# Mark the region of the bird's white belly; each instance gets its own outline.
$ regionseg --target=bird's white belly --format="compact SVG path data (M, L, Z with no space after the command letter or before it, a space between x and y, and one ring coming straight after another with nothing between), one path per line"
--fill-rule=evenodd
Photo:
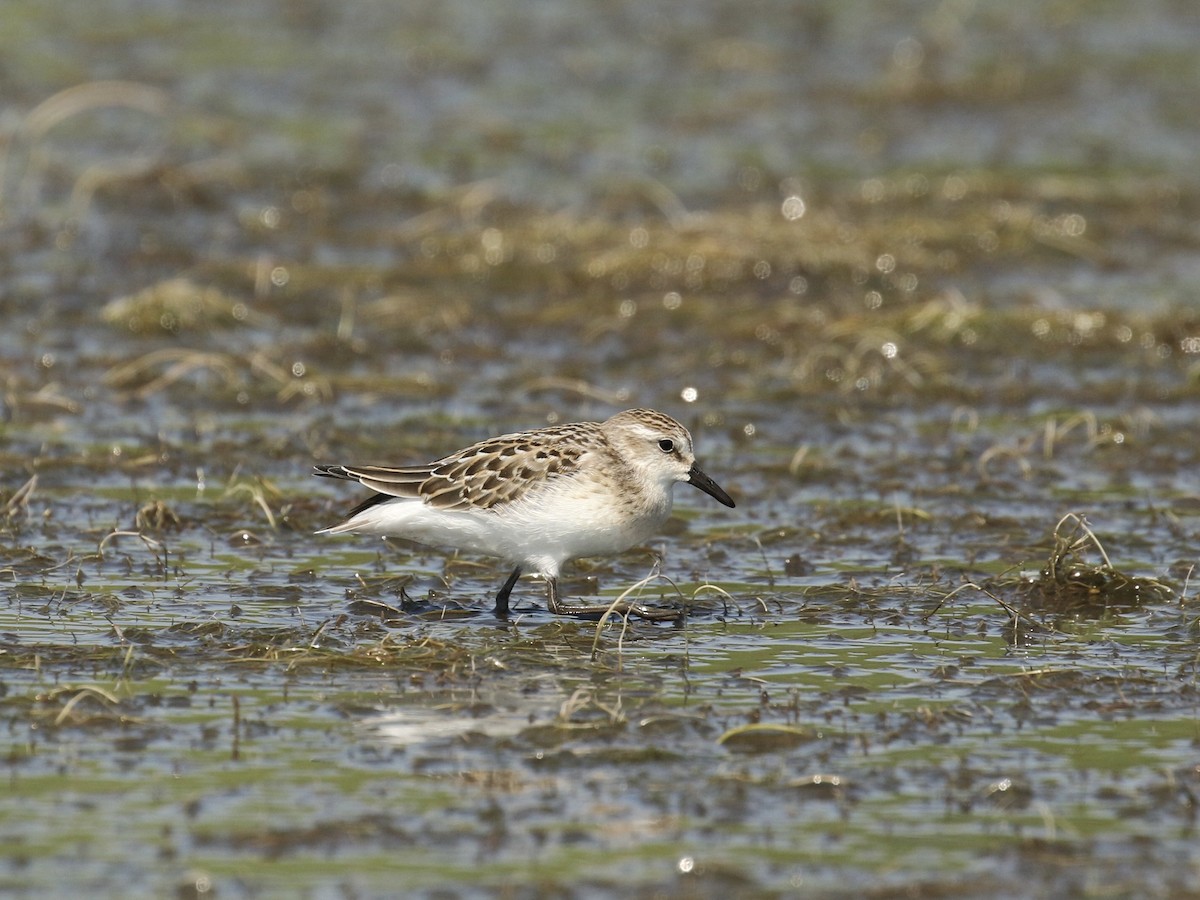
M556 575L562 562L576 557L617 553L642 542L655 532L671 513L671 492L664 492L660 503L633 508L600 491L591 492L551 490L489 510L447 510L435 508L419 500L395 499L373 506L331 531L373 533L401 537L429 545L454 548L499 557L545 575Z

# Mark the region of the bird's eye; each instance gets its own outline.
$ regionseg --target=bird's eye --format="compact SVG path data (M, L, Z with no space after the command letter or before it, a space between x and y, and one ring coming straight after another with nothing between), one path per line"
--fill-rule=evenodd
M675 449L675 443L671 440L667 439L661 439L658 443L660 450L665 453L672 453Z

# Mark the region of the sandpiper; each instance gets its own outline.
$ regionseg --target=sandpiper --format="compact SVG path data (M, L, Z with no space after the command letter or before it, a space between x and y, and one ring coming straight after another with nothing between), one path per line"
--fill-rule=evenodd
M523 572L538 574L548 582L548 607L555 614L596 616L612 610L658 621L680 619L681 611L652 609L625 600L618 604L569 604L560 600L557 581L562 563L578 557L618 553L644 541L661 527L671 512L675 482L688 482L730 508L735 501L695 464L691 435L678 421L658 411L642 408L623 411L602 422L580 422L493 437L426 465L396 467L317 465L313 474L361 482L375 493L350 511L345 521L317 533L366 533L400 537L424 544L481 553L503 559L515 566L496 596L495 611L500 617L508 614L510 593Z

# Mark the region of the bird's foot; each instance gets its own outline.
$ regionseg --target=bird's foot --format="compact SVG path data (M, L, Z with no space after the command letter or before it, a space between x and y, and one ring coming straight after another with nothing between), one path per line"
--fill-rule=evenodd
M650 621L662 621L683 622L684 610L654 609L641 604L625 600L619 600L606 604L579 604L565 603L559 598L556 579L549 579L548 608L554 614L596 619L612 614L632 616Z

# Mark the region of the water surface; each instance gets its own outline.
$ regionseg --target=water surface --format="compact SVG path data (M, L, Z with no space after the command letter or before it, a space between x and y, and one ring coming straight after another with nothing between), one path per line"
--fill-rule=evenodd
M1200 341L1194 98L1200 18L1186 5L750 3L242 4L221 14L169 0L65 7L16 0L0 37L0 248L1 372L0 694L9 802L0 806L0 886L10 894L305 896L863 896L1175 896L1200 890L1195 846L1197 453L1193 433ZM647 547L571 566L564 587L596 603L648 579L639 600L689 609L682 627L550 617L539 583L521 582L510 621L489 613L503 565L392 541L314 536L360 498L351 488L310 478L314 462L422 462L499 431L605 416L633 404L663 408L692 428L704 468L738 499L733 511L681 487L671 525Z

